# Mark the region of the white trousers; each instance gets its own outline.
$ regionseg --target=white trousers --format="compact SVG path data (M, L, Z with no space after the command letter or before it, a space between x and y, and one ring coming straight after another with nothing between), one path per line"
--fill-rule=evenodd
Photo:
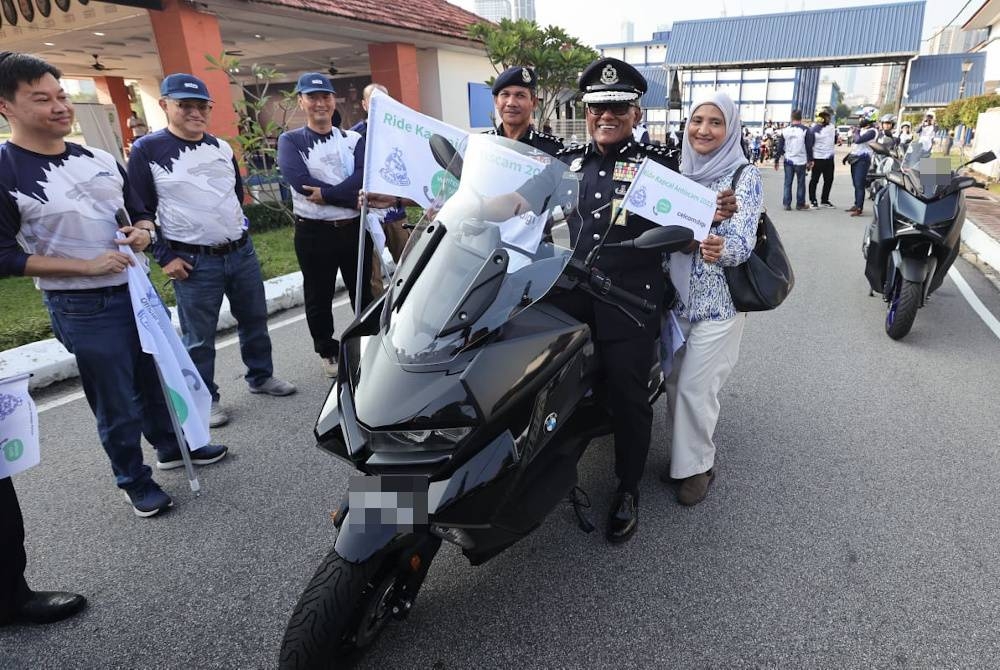
M746 316L739 313L735 318L722 321L705 320L694 323L683 317L678 317L679 326L686 339L686 344L675 354L672 372L665 383L672 415L671 476L677 480L705 472L713 467L716 450L713 437L720 410L719 393L737 362Z

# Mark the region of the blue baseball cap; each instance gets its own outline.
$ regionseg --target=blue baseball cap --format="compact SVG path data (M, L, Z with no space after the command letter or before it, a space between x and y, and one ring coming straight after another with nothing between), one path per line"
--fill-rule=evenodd
M162 96L177 99L198 99L211 101L212 99L204 82L190 74L184 73L177 73L167 76L161 83L160 91Z
M327 92L332 94L336 91L327 77L321 73L317 72L308 72L299 77L296 87L296 93L301 94L306 94L314 92Z

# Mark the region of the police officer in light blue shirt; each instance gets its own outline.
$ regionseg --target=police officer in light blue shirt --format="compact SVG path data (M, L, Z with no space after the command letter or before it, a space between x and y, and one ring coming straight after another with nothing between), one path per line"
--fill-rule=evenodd
M30 54L0 53L0 113L11 123L11 140L0 146L0 276L34 276L43 292L55 336L75 357L83 389L96 417L100 439L111 462L117 485L124 491L138 516L153 516L173 505L169 496L152 480L150 467L144 465L140 441L143 434L155 448L160 470L182 466L181 456L152 357L141 351L125 271L132 259L116 249L126 243L137 253L146 249L154 235L151 214L133 193L125 172L107 152L64 141L73 124L73 107L59 82L60 71ZM208 445L191 453L196 465L212 464L227 455L226 446ZM135 224L121 229L125 240L115 240L117 209L126 208ZM139 253L138 262L145 265L145 258Z
M173 281L184 344L212 395L211 427L228 423L229 415L220 405L218 387L214 380L216 330L223 296L227 297L238 326L241 356L247 369L245 376L251 393L285 396L295 392L294 386L273 376L271 342L267 328L267 311L260 267L242 210L243 184L231 146L206 132L213 104L205 83L190 74L178 73L167 76L162 82L160 103L168 122L167 128L139 138L133 146L128 165L129 179L148 210L155 213L162 238L153 247L154 257Z

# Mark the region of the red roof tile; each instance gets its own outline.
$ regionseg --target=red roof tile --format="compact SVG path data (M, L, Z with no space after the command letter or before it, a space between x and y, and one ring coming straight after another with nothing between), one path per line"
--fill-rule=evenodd
M484 19L445 0L407 0L403 2L380 0L252 0L266 4L294 8L373 24L384 25L472 41L466 32L469 26Z

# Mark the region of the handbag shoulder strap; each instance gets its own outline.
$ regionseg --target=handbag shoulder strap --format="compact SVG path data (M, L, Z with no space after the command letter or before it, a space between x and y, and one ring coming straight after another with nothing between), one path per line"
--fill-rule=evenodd
M745 163L738 167L734 174L732 179L731 186L732 190L735 191L737 187L740 178L743 172L750 164Z

